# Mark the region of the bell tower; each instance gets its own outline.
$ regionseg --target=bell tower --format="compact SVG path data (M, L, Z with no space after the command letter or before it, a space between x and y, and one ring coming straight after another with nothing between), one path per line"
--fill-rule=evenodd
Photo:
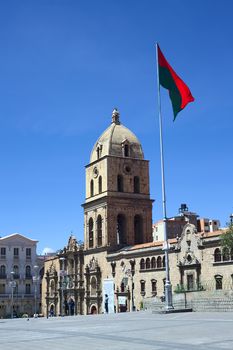
M91 153L90 162L86 167L86 199L83 205L84 211L84 235L85 249L90 250L96 250L103 249L107 247L112 250L120 248L127 245L133 245L152 241L152 200L150 199L149 184L149 162L144 157L141 144L135 135L120 122L120 115L117 109L114 109L112 113L112 121L109 127L104 131L95 144Z

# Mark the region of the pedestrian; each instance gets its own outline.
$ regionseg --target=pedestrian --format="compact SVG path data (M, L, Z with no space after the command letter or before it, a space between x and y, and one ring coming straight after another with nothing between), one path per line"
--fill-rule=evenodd
M108 313L108 303L109 299L108 294L105 294L105 313Z

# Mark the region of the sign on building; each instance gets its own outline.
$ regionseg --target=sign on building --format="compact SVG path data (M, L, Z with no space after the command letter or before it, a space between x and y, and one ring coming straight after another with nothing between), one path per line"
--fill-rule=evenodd
M103 309L104 313L114 313L114 283L113 279L104 279L103 282Z

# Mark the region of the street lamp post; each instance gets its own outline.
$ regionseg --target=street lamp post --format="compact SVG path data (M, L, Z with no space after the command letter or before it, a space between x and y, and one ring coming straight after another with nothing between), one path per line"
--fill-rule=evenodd
M13 315L14 316L13 314L14 304L14 289L16 286L16 282L12 279L14 279L14 275L15 273L13 270L11 273L11 279L10 283L11 291L11 319L13 319Z
M38 272L39 270L39 266L35 265L34 268L34 272L33 281L35 285L34 288L34 317L38 316L37 315L37 284L39 280L39 276Z
M134 283L133 279L134 273L134 268L135 262L134 260L130 260L131 268L132 269L128 269L125 271L125 275L131 279L131 311L134 311L135 310L134 301Z
M61 265L60 276L60 280L61 296L61 308L60 312L61 316L64 316L64 280L65 274L64 265L65 257L60 257Z

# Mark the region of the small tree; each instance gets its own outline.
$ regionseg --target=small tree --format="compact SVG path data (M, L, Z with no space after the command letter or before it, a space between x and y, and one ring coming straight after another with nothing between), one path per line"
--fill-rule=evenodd
M226 232L227 233L222 234L221 239L221 244L223 248L233 249L233 223L230 223Z

